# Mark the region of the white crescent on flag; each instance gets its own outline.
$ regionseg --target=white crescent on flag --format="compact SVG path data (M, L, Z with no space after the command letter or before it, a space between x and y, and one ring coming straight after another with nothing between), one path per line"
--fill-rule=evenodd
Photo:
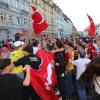
M45 30L47 29L48 25L48 24L41 13L40 13L34 5L32 5L32 8L34 12L32 15L33 25L33 29L35 34L39 34Z
M41 19L40 23L37 24L41 24L45 21L42 15L42 21ZM40 13L40 12L39 11L39 13Z

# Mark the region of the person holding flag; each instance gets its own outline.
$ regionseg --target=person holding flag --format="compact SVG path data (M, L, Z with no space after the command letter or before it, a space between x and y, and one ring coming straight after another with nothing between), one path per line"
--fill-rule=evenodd
M11 72L13 69L13 64L11 63L11 59L7 58L3 59L0 59L0 71L1 69L0 78L0 100L24 100L23 97L23 86L27 87L28 86L30 85L30 68L27 64L24 68L25 72L26 70L26 75L24 80L22 80L16 75L11 73Z
M36 54L38 56L42 59L42 62L40 66L40 69L36 71L37 70L31 69L31 84L32 86L40 97L41 97L42 100L58 100L58 98L55 94L54 90L54 86L56 82L56 75L54 65L54 56L51 51L52 51L52 45L47 43L46 44L43 50L42 46L41 49L40 47Z
M66 68L66 60L65 51L63 50L64 51L60 50L64 47L63 46L60 40L58 39L56 39L55 49L59 52L56 52L55 55L55 66L57 77L57 85L61 95L62 99L63 100L67 100L66 95L66 80L65 76Z
M19 66L23 66L28 65L33 69L38 70L39 68L40 63L41 65L41 61L40 57L37 57L37 56L33 54L33 47L28 45L29 46L27 46L22 49L23 51L24 56L17 60L18 61L13 62L13 63L15 67ZM24 89L24 94L25 92L24 96L24 100L28 100L30 96L32 99L33 100L34 100L35 97L36 100L40 100L39 96L37 94L34 90L34 88L33 90L31 86L29 87Z
M12 62L14 62L23 57L24 55L23 51L22 50L25 46L29 44L29 38L27 37L25 37L25 41L24 44L20 41L18 41L14 42L14 51L12 51L9 58L10 58ZM24 67L20 65L16 67L15 66L12 72L13 73L17 75L22 79L24 78L23 68Z

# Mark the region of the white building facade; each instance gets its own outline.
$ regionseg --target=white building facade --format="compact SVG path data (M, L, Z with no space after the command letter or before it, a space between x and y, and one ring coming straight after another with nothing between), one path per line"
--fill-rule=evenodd
M32 27L32 23L31 14L32 12L30 2L34 1L35 2L37 1L35 0L0 0L0 41L7 39L5 38L12 39L14 40L14 37L16 33L25 33L25 30L31 30L31 32L33 32ZM64 14L60 8L55 4L54 3L52 0L37 0L39 1L38 5L39 4L37 8L38 8L41 13L48 22L49 26L46 31L44 31L45 34L49 32L52 33L57 36L62 36L66 37L71 34L73 29L73 25L70 19L65 15Z
M25 29L27 29L31 28L31 22L32 24L31 19L30 12L29 12L31 8L30 3L28 0L0 0L0 40L5 40L6 38L13 39L14 39L15 34L18 33L23 33Z
M55 7L54 12L55 16L54 14L55 18L55 32L56 36L60 37L61 36L65 37L66 39L66 37L71 35L72 33L73 28L73 24L69 18L65 15L64 14L60 8L54 4L54 9Z

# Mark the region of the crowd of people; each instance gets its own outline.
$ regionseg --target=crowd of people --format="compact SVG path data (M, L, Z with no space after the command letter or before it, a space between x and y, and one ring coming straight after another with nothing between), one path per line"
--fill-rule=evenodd
M14 42L12 46L10 46L10 50L8 44L2 42L0 53L0 100L39 100L43 99L44 100L37 92L33 86L32 88L31 81L30 70L31 68L37 71L41 69L44 70L41 67L42 62L43 62L41 58L38 54L38 52L40 49L44 52L48 53L52 55L53 59L50 63L52 64L56 75L56 81L54 85L52 86L55 93L55 95L58 90L60 93L55 100L58 100L59 97L62 97L62 100L67 100L67 98L74 97L72 96L77 95L77 99L80 100L87 100L87 95L89 91L90 88L93 88L94 93L93 91L92 99L90 100L100 100L100 38L98 37L93 38L85 37L77 37L73 36L69 38L66 39L62 38L53 38L47 35L45 35L39 40L32 39L34 40L30 44L28 36L26 36L24 42L20 41L19 40ZM53 98L49 100L54 100Z

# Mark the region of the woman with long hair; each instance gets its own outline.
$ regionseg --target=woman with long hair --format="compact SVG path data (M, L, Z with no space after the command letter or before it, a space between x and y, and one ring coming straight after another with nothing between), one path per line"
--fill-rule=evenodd
M95 88L95 92L93 98L93 100L100 100L100 57L98 57L94 59L87 65L87 68L83 74L81 75L80 80L79 80L81 84L87 83L93 81L94 86Z

